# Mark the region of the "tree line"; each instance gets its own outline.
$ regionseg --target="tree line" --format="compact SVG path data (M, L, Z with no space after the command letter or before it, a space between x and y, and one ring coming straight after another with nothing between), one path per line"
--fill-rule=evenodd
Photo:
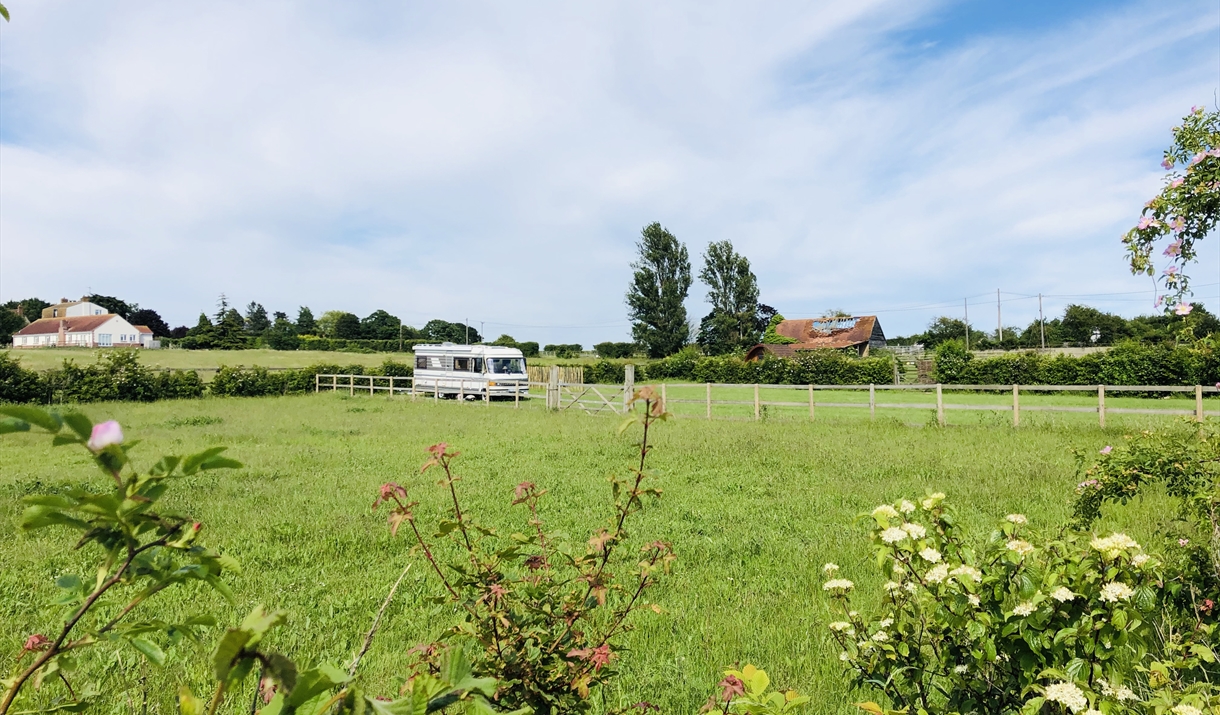
M1138 316L1130 319L1083 305L1068 305L1062 316L1042 322L1035 320L1024 327L1009 326L1000 331L982 331L958 318L940 316L931 321L924 332L908 336L888 339L890 345L921 345L931 350L948 341L957 341L973 350L988 350L992 349L1015 350L1048 347L1076 347L1109 346L1129 340L1151 345L1166 345L1180 343L1184 337L1189 339L1205 337L1220 332L1220 320L1201 304L1195 303L1187 315L1161 314Z

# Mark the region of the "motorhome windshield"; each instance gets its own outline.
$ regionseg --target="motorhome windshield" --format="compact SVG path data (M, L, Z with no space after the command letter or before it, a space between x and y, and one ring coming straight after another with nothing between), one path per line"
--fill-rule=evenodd
M523 373L525 372L524 360L520 358L488 358L487 362L490 368L490 372L498 374Z

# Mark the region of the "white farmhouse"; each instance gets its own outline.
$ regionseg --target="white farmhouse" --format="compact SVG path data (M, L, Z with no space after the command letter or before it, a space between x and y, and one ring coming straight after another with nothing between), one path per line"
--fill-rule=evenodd
M159 341L155 341L151 330L145 326L134 326L119 315L110 313L103 307L85 300L69 302L64 298L59 304L43 309L41 317L13 334L13 348L58 347L139 347L152 348L159 347Z

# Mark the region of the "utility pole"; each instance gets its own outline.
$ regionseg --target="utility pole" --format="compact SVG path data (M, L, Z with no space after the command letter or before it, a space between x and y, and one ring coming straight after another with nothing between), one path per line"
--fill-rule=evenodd
M966 336L965 343L966 350L969 351L970 337L970 328L968 318L968 298L964 298L963 302L964 304L964 312Z
M398 352L402 353L403 333L403 326L400 320L399 341Z
M464 321L465 333L465 344L469 345L469 319L465 317Z
M484 329L485 321L480 321L480 337L483 342L486 342L486 334L484 333Z
M1044 351L1046 347L1045 340L1045 325L1043 313L1042 299L1042 295L1040 292L1038 296L1039 302L1039 318L1041 341L1041 347Z
M1001 306L1000 290L997 288L997 330L998 340L1002 345L1003 336Z

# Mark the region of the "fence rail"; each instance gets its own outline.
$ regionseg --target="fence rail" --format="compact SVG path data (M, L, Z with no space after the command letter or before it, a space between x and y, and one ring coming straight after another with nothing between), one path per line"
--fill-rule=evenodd
M902 385L882 384L858 385L793 385L714 383L658 383L663 402L673 405L704 405L704 419L713 419L716 406L753 406L753 420L761 420L763 407L807 407L810 420L816 419L818 408L867 409L872 420L878 410L935 410L938 424L946 425L946 411L977 411L1011 413L1013 427L1020 426L1021 414L1026 412L1097 413L1099 426L1105 428L1107 415L1131 414L1176 416L1192 414L1198 423L1208 416L1220 416L1220 410L1205 410L1204 397L1220 394L1220 386L999 385ZM610 385L563 381L560 366L550 366L546 381L529 380L526 393L513 392L514 406L519 405L521 397L543 399L547 409L561 411L578 409L588 414L625 413L634 388L634 372L629 365L624 385ZM453 392L452 386L437 387L436 381L405 376L319 374L315 378L315 392L347 390L350 395L382 392L410 395L413 399L426 394L439 401L442 392ZM1106 396L1116 393L1193 393L1193 409L1180 408L1107 407ZM1029 392L1087 392L1096 394L1096 406L1035 404L1022 403L1022 394ZM971 404L945 402L945 391L954 392L1003 393L1007 399L1003 403ZM878 401L878 393L924 391L934 400L914 402ZM868 391L868 401L818 401L818 393L839 392ZM472 379L469 393L463 380L455 395L460 399L478 398L490 404L491 398L486 391L478 391ZM713 399L713 389L753 390L753 399ZM762 399L762 390L800 392L805 397L801 401ZM687 396L669 398L670 391L699 389L704 395L698 399Z

